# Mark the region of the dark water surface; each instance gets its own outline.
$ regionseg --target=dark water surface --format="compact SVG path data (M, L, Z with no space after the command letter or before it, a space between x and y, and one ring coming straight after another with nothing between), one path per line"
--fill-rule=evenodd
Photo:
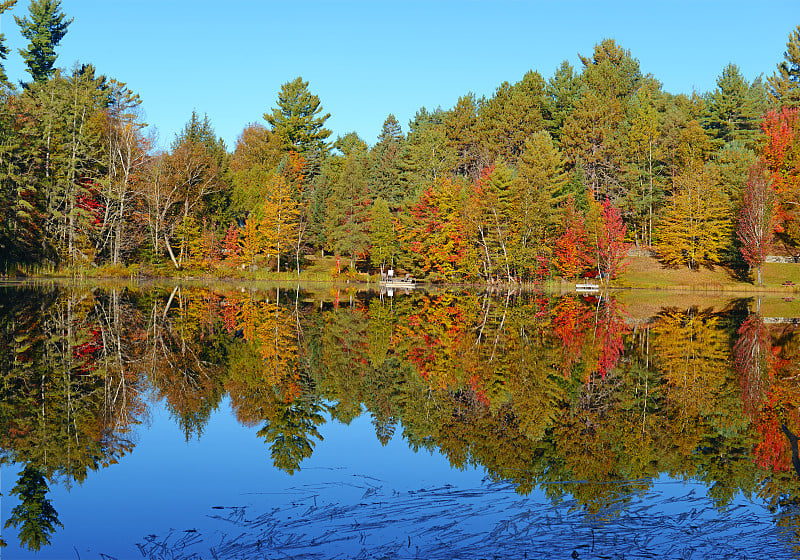
M790 558L798 557L800 386L800 304L786 300L620 297L578 297L574 295L417 292L389 297L361 291L189 287L124 288L42 286L0 287L0 432L3 558L143 558L168 559L331 558Z

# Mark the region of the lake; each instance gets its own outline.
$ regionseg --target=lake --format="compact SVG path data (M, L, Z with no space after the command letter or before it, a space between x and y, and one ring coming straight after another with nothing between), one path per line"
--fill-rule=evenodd
M0 287L0 439L2 558L106 559L393 558L754 558L795 558L800 552L800 466L796 435L800 431L800 304L788 297L723 299L704 295L625 292L597 295L419 290L389 294L317 286L295 287L67 285L42 283Z

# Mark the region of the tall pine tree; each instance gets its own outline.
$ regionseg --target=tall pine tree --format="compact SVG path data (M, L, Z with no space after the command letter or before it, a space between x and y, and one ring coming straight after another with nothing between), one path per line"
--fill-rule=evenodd
M319 97L311 93L308 88L309 82L299 77L294 80L283 84L278 99L278 106L273 108L270 112L264 114L264 118L281 139L286 150L293 150L306 157L311 157L315 154L325 154L329 150L325 140L331 135L331 131L324 127L325 121L330 117L329 113L322 115L322 107Z
M68 27L73 20L67 20L65 14L60 11L60 0L32 0L29 8L30 16L21 19L15 15L15 19L20 28L22 36L30 42L27 48L19 50L34 81L42 82L48 79L53 73L56 58L55 49L66 33Z
M789 39L786 44L787 49L784 53L784 60L777 65L776 72L768 80L770 97L778 104L791 108L800 106L800 24L798 27L789 34Z
M0 60L5 61L9 52L8 47L4 44L5 40L5 35L0 32ZM17 0L5 0L0 2L0 16L9 9L15 6ZM0 63L0 83L7 83L8 80L2 63Z

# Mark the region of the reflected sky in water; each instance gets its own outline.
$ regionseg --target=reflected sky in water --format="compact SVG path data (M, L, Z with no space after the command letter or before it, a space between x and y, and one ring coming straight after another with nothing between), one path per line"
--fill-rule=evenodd
M798 334L790 323L765 321L752 300L719 301L711 305L666 305L540 294L417 293L391 300L368 294L307 293L275 292L169 288L151 291L58 289L0 292L3 345L8 346L1 394L3 523L19 513L21 468L43 474L50 490L31 503L53 505L60 526L18 523L3 530L4 558L376 558L550 557L597 558L748 558L769 547L772 558L793 558L798 534L797 480L791 443L800 423L795 402ZM20 546L21 526L51 541L35 553ZM792 317L792 303L766 302L762 312L769 317Z

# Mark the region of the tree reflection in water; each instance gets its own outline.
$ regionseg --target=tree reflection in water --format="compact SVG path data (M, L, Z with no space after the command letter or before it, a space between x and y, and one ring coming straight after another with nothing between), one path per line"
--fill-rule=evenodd
M114 463L134 450L134 433L148 413L146 394L164 404L187 439L201 436L213 412L227 394L237 420L265 440L273 466L290 474L298 471L322 441L321 427L327 420L348 424L367 414L383 446L399 431L411 449L441 452L454 468L485 468L489 482L476 492L485 497L513 489L517 496L531 496L537 487L552 503L514 525L531 531L542 515L572 516L576 510L599 523L627 519L638 509L677 529L681 526L660 513L656 480L663 476L703 481L718 513L735 505L738 496L762 498L777 513L777 527L788 529L797 544L797 450L800 333L791 325L768 323L743 300L714 307L666 307L655 313L633 313L612 297L552 296L544 293L491 295L466 292L420 292L390 300L366 292L348 298L283 290L249 291L178 287L147 289L0 288L0 343L8 350L1 356L0 439L3 461L26 465L15 493L22 499L9 521L25 545L37 550L60 523L45 494L48 483L70 484ZM453 503L452 514L490 515L467 505L459 492L428 488L428 495ZM415 496L389 506L412 514ZM728 517L726 522L745 523L744 518ZM282 513L264 522L277 523ZM413 513L407 527L413 533Z

